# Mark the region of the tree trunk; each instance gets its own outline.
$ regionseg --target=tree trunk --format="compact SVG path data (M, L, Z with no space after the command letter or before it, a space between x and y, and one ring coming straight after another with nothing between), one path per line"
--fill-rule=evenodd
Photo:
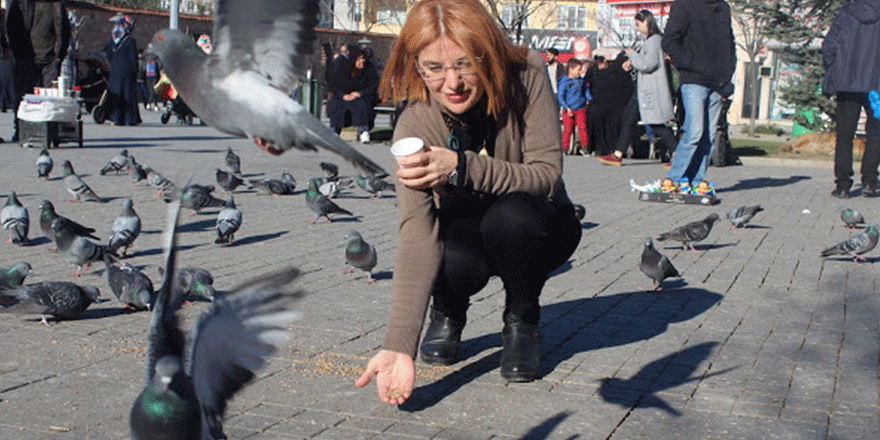
M750 138L755 136L756 116L758 105L758 82L760 79L758 74L759 69L753 57L750 61L750 70L748 74L751 76L751 90L750 115L749 130L748 134Z

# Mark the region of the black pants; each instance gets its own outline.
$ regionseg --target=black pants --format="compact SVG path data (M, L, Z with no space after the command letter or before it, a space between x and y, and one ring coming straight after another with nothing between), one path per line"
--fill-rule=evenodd
M536 325L540 317L539 296L549 273L561 265L572 255L580 240L582 232L581 225L575 217L572 206L558 206L547 201L546 197L515 193L510 193L490 202L440 210L440 235L445 247L443 266L433 293L433 308L448 317L464 322L470 297L480 291L494 274L499 276L506 291L504 318L505 322L521 321Z
M869 185L876 186L878 177L878 165L880 165L880 121L874 117L867 93L837 92L837 98L835 160L834 170L836 187L846 190L850 189L853 183L852 176L853 140L861 110L863 107L868 115L866 126L866 145L861 166L861 173L862 185Z
M638 121L640 114L638 106L638 102L636 94L634 94L622 112L620 133L614 150L624 155L628 146L636 140L634 136L634 129ZM664 124L650 124L650 126L660 141L661 148L660 149L661 156L665 156L669 157L674 151L678 141L670 128Z

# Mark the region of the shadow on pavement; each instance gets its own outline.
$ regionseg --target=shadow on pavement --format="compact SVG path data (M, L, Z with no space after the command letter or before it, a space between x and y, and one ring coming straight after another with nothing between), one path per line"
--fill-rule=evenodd
M259 242L266 241L277 238L289 232L287 231L280 231L278 232L245 237L234 242L234 245L241 246Z
M728 192L744 190L779 187L793 184L805 180L811 179L811 176L792 176L788 178L778 178L764 177L741 180L735 184L729 187L720 188L716 188L716 192Z

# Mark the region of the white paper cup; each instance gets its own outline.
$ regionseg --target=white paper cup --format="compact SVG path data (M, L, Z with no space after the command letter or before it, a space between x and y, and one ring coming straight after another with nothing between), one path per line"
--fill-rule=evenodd
M424 150L424 142L422 139L414 137L408 137L399 140L392 145L390 149L391 152L395 157L399 165L402 158L418 152Z

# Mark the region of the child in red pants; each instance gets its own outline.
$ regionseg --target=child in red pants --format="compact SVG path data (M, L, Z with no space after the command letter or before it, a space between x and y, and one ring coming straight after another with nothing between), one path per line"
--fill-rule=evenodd
M567 62L567 75L559 80L557 98L562 109L563 121L563 128L562 143L564 151L568 153L575 122L577 125L582 149L587 148L588 142L586 113L589 102L592 98L589 87L580 75L582 64L580 60L573 58Z

